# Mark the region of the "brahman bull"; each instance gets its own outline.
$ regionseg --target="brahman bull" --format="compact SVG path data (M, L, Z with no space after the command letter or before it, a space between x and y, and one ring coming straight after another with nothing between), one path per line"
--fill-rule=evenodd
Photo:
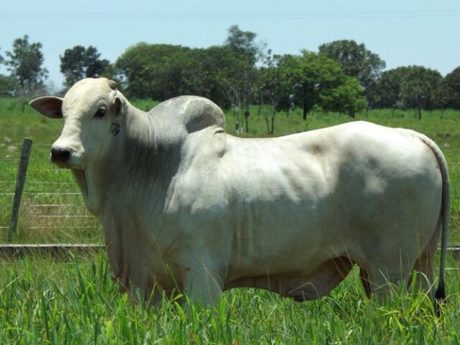
M111 268L121 285L130 291L159 303L162 295L182 290L194 300L212 305L223 290L238 287L253 287L266 289L299 301L315 299L327 294L343 280L355 264L359 266L365 291L384 298L389 294L389 283L407 282L414 270L423 273L420 284L432 295L433 261L440 232L443 236L438 297L444 296L444 272L449 204L449 185L446 162L440 150L432 140L412 130L389 128L365 122L354 122L323 129L268 139L249 139L235 137L224 132L224 114L217 105L202 97L182 96L165 101L146 113L133 107L117 88L115 82L101 78L80 80L62 97L42 97L32 100L30 106L47 117L65 119L62 133L51 147L51 160L59 166L71 170L81 190L87 207L102 223Z

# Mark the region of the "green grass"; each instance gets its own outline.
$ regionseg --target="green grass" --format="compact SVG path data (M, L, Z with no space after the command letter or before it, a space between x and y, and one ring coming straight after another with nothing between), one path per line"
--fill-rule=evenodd
M215 308L203 308L191 302L167 301L157 308L131 303L112 281L104 256L96 256L90 261L54 262L48 258L30 257L17 261L0 261L0 344L7 344L460 344L459 326L460 310L460 264L450 261L449 266L453 268L447 272L449 299L439 319L434 316L431 303L424 294L409 294L396 289L392 300L383 306L364 297L357 272L353 272L331 295L315 301L300 303L264 291L249 289L237 289L225 292Z

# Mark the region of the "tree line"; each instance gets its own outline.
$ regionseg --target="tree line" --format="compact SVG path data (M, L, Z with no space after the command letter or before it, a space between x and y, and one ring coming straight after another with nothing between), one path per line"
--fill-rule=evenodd
M421 66L408 66L385 70L385 61L362 45L352 40L340 40L320 45L317 52L303 50L298 54L277 55L257 40L257 35L249 31L243 31L236 25L229 28L226 40L222 44L205 48L192 48L176 45L139 43L130 47L114 62L102 59L95 46L84 47L80 45L65 50L60 57L60 69L64 76L64 91L81 78L104 76L116 79L127 96L134 98L148 98L160 101L182 94L193 94L207 97L223 107L239 109L247 118L250 104L260 104L269 105L273 114L281 110L289 110L294 106L302 109L304 119L315 108L344 113L353 116L357 112L367 108L396 108L415 109L420 117L422 109L445 108L460 109L460 66L444 77L438 71ZM44 59L40 42L30 42L27 35L14 41L11 50L4 53L0 49L0 66L6 67L7 74L0 74L0 96L30 95L44 92L48 72L43 66Z

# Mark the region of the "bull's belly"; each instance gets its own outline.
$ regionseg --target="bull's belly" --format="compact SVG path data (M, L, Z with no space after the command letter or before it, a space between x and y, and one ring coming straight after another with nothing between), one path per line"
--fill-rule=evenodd
M346 248L350 246L350 238L342 237L347 233L347 229L341 229L335 224L326 225L330 217L328 208L318 209L314 208L310 210L303 208L296 211L296 205L286 203L283 208L279 207L251 213L245 213L229 224L233 235L228 270L228 281L244 277L273 276L278 275L306 276L315 271L318 265L332 257L338 257L346 254Z
M389 190L384 194L378 196L362 194L358 196L347 193L343 198L337 193L334 198L328 197L315 203L285 203L280 206L258 205L238 215L233 222L229 220L227 230L233 234L227 277L227 282L243 282L247 279L258 279L259 283L264 281L264 277L285 276L293 277L294 280L308 278L316 273L319 268L332 260L347 258L351 262L365 264L369 259L376 260L390 250L396 252L406 253L411 260L419 255L427 245L436 227L439 215L441 193L434 185L432 190L416 188L407 197L400 194L398 190Z
M355 262L346 257L335 257L337 258L327 260L319 264L311 266L311 269L303 272L265 275L256 276L242 277L232 280L226 281L224 285L225 290L238 287L250 287L268 290L279 294L283 296L293 298L297 301L302 301L315 299L326 295L333 289L347 276Z

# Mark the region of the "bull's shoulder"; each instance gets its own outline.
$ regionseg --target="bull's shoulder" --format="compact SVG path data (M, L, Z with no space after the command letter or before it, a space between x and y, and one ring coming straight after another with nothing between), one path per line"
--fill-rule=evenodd
M158 105L149 112L152 114L157 115L174 122L182 124L189 133L193 132L212 126L225 127L225 119L223 111L213 102L207 98L196 96L179 96L163 102Z

